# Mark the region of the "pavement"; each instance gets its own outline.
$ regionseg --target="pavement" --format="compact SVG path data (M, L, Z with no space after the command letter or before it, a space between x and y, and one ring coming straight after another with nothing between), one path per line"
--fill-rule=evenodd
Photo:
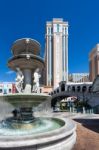
M99 114L83 114L79 113L79 114L74 113L76 114L72 113L58 113L53 115L59 116L57 115L59 115L63 117L67 117L70 118L75 121L75 122L77 126L77 141L73 149L74 150L99 150Z
M73 150L99 150L99 119L86 119L82 118L84 119L74 119L76 124L77 124L77 141L75 145Z

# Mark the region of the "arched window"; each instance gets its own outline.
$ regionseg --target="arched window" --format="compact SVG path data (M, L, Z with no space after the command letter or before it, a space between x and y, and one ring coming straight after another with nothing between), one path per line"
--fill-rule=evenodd
M65 84L62 84L61 87L61 91L65 91Z
M53 92L51 92L51 95L53 95Z
M75 92L75 86L72 87L72 92Z
M57 93L59 93L59 89L57 89Z
M89 86L88 91L90 93L92 89L92 86Z
M87 88L88 87L84 86L82 88L82 92L86 92Z
M11 89L9 89L9 93L11 93Z
M80 92L81 88L80 86L77 86L77 92Z
M69 85L67 88L68 93L70 90L71 92L71 87Z
M56 94L56 91L54 91L54 94Z

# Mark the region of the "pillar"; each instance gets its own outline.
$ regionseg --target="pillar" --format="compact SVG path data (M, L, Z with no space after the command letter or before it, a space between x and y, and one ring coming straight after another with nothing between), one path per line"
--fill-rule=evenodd
M28 69L24 69L23 71L24 79L24 93L31 93L32 85L32 70Z

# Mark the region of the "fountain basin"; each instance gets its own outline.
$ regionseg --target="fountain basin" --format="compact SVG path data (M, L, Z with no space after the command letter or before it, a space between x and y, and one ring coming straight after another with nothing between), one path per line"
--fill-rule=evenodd
M44 130L41 132L36 133L38 134L34 134L30 132L32 134L27 134L20 135L20 134L16 136L17 135L1 135L0 133L0 149L13 150L13 149L18 150L56 150L54 149L61 150L68 150L72 149L76 141L76 134L75 129L76 131L76 126L74 122L68 119L63 119L65 118L60 119L56 118L51 118L49 117L45 119L47 120L51 120L49 121L53 122L53 120L58 123L58 128L55 128L55 127L50 130L45 128L45 133ZM44 116L43 118L40 119L44 119ZM48 122L47 125L49 126ZM39 127L38 128L39 130Z
M40 51L40 47L41 47L39 42L34 39L28 38L23 38L16 40L13 44L11 50L12 48L12 53L15 55L26 53L27 53L28 50L28 54L29 53L33 54L38 55Z
M45 101L49 99L50 101L51 97L50 95L39 93L41 94L37 93L33 93L29 94L25 93L27 94L23 93L19 94L21 93L16 93L14 94L0 95L0 101L4 101L3 102L5 101L12 105L16 108L19 107L28 108L32 107L30 108L37 106Z
M31 122L22 122L16 121L11 118L7 119L4 121L2 122L1 120L0 127L0 135L8 137L6 136L14 136L18 137L19 135L19 137L23 136L21 137L28 136L36 136L42 133L51 132L54 130L58 129L64 126L65 124L65 122L63 120L55 118L43 117L37 117Z
M21 55L17 55L11 58L10 59L8 62L8 67L11 68L11 69L16 71L16 68L19 67L21 69L25 69L26 68L34 70L37 68L41 68L40 69L44 68L44 63L43 59L39 56L38 56L31 54L19 54ZM29 55L29 59L28 57Z

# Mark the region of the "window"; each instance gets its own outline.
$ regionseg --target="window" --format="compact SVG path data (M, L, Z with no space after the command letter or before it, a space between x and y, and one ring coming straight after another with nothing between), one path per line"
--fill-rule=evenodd
M65 91L65 84L62 84L61 87L61 91Z
M2 93L2 89L0 89L0 93Z
M52 30L50 26L49 28L48 26L47 32L50 36Z
M50 28L48 28L48 34L50 34Z
M9 89L9 93L11 93L11 89Z
M93 91L92 90L92 86L89 87L89 92Z
M59 24L57 24L57 32L59 32Z
M77 86L77 92L80 92L80 88L81 90L80 86Z
M72 92L75 92L75 86L72 87Z
M68 92L71 91L71 87L69 85L67 89Z
M57 93L59 93L59 89L57 89Z
M82 92L86 92L87 88L88 87L84 86L82 88Z
M54 94L56 94L56 91L54 91Z
M42 89L40 87L40 93L42 93Z

